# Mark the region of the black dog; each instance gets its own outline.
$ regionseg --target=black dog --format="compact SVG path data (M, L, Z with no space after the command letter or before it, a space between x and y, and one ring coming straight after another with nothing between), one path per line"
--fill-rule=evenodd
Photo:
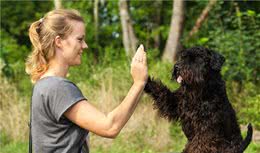
M172 75L173 79L175 79L181 84L180 88L173 92L172 92L159 81L155 81L149 77L147 84L145 88L145 92L152 96L154 100L154 106L159 110L159 114L171 121L175 120L180 121L183 130L188 140L183 153L242 153L247 147L251 141L253 132L251 124L249 124L246 138L243 140L239 126L237 121L235 112L230 103L226 94L225 83L222 79L220 73L222 65L225 60L223 56L211 50L201 47L195 47L181 51L180 60L175 64Z

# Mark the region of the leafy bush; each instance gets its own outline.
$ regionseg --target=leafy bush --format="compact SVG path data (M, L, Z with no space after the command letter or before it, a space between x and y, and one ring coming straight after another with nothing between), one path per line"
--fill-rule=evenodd
M203 8L207 5L208 1L187 1L186 9L185 13L186 21L184 29L183 43L185 47L191 47L197 45L201 45L217 51L221 53L227 58L222 71L223 76L226 83L228 95L238 114L238 118L240 123L245 125L251 122L255 128L260 129L259 116L260 112L259 73L259 69L260 65L259 60L260 37L259 24L260 18L258 2L246 1L218 1L211 11L197 34L187 42L184 40L195 23ZM25 121L28 115L29 98L31 94L32 85L29 78L24 71L25 67L24 62L29 52L31 47L28 36L28 30L30 22L40 19L45 13L53 8L53 2L28 1L18 2L3 1L1 7L1 21L0 62L2 87L1 94L5 95L5 105L0 110L2 114L12 114L7 118L1 118L6 125L1 127L1 149L4 144L3 152L27 152L25 150L27 143L23 143L26 136L25 131L21 132L16 128L11 129L9 125L9 120L13 120L16 124L12 124L20 129L25 129L25 125L19 123ZM130 73L130 65L131 59L125 56L122 43L122 38L118 5L118 1L105 1L100 4L99 11L100 26L99 33L99 41L94 40L95 36L93 17L93 1L80 1L76 2L64 1L64 7L78 9L81 13L86 23L86 38L89 48L83 56L83 61L81 67L75 67L70 70L68 78L80 86L88 98L96 100L109 97L111 101L120 101L125 95L132 81ZM170 88L173 90L179 86L171 80L172 64L160 60L170 27L170 21L172 13L172 1L164 1L160 4L149 1L144 2L138 1L130 1L131 16L133 20L135 32L139 40L139 43L143 43L147 49L149 69L149 74L155 78L159 79ZM156 135L155 129L150 123L148 127L143 127L143 131L136 132L128 147L125 145L125 137L118 138L110 150L117 152L127 152L128 150L147 153L159 151L164 152L161 148L151 149L152 145L147 143L147 139L141 138ZM172 139L170 143L163 148L172 151L180 151L185 143L185 139L181 132L180 126L174 123L170 128ZM259 144L253 143L249 147L247 152L259 152ZM144 96L144 109L151 105L151 101L148 97ZM154 37L159 34L160 39L160 44L156 47L154 43ZM103 152L107 149L101 145L96 148L93 152ZM161 12L161 17L159 26L156 20L157 11ZM16 136L23 142L13 142ZM12 99L16 99L15 105L11 105ZM166 133L164 129L158 132L159 134ZM101 108L108 105L101 103ZM4 104L1 96L1 106ZM117 95L112 98L111 95Z

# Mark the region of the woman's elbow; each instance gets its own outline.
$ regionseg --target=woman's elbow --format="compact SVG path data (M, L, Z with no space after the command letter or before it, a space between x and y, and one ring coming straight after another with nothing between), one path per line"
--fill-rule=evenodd
M108 121L104 123L106 123L104 127L106 127L105 130L105 137L113 139L117 137L119 134L122 128L118 123L114 122L113 116L112 118L111 115L108 115L107 120Z
M120 130L116 129L111 129L109 130L108 130L105 136L107 138L115 139L119 134L120 132Z
M115 139L116 138L118 134L110 134L105 136L106 138Z

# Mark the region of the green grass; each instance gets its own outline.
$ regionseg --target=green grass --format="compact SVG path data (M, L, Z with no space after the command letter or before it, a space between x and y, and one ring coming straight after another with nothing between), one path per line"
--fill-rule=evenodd
M111 146L107 147L105 147L101 145L94 148L92 146L91 151L91 153L156 153L160 152L161 153L165 153L172 152L172 153L176 152L181 152L181 151L184 147L185 142L185 138L183 137L178 137L172 138L172 142L167 147L160 150L157 150L153 149L154 147L148 144L142 139L142 135L133 135L134 138L135 136L135 141L130 141L123 139L119 136L118 138L114 139ZM9 142L8 144L2 145L1 146L0 153L27 153L28 151L28 143L26 142ZM245 153L259 153L260 151L260 142L256 143L257 142L252 142L248 147ZM176 136L182 134L180 133L176 133Z
M9 142L8 144L2 145L1 146L0 153L27 153L28 151L28 143L26 142Z
M97 145L92 143L96 142L90 142L91 146L90 149L92 153L170 153L168 152L175 153L180 153L184 147L186 143L186 139L180 127L176 122L170 126L170 131L171 141L167 145L162 148L154 146L157 144L149 143L147 140L147 136L150 136L152 140L155 134L159 134L152 131L143 129L130 135L126 137L126 133L120 134L115 140L105 139L110 142L106 146L106 142L100 143ZM1 146L0 153L28 153L28 142L16 141L10 141L7 137L2 135L1 140ZM251 142L247 149L246 149L245 153L260 153L260 142ZM242 132L243 136L245 136L246 132ZM91 137L96 137L98 136L91 135Z

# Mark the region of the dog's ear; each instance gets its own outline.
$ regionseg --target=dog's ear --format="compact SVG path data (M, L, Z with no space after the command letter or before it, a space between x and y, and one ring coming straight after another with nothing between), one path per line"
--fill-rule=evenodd
M223 64L224 64L225 60L224 56L223 56L220 54L213 51L212 52L210 60L210 66L213 70L220 71Z

